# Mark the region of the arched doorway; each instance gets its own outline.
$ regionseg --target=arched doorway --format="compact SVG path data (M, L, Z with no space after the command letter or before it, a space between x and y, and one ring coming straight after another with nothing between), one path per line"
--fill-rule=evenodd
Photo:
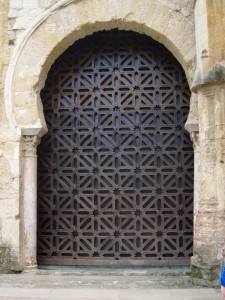
M193 209L193 151L189 136L183 127L188 115L190 93L183 70L171 53L162 45L148 37L131 32L112 30L97 33L75 43L55 62L50 71L42 95L45 116L49 132L43 137L38 150L38 247L37 251L39 264L84 265L183 265L188 264L192 251L193 229L192 221Z

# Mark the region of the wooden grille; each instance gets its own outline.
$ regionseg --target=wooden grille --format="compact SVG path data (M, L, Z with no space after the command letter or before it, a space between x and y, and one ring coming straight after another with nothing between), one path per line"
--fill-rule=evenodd
M38 150L38 264L91 265L186 265L192 253L193 217L193 151L191 142L184 126L189 110L190 93L183 70L171 53L162 45L148 37L130 32L113 30L108 32L100 32L77 42L66 51L54 64L49 72L45 87L41 93L48 132L43 138Z

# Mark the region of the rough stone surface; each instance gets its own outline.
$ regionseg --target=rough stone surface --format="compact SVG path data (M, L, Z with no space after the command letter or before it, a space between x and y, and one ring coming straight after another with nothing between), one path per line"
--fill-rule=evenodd
M208 78L209 70L214 71L218 71L218 63L224 64L225 58L225 40L221 37L224 35L225 21L225 7L223 1L219 0L213 1L210 0L202 1L197 0L196 3L195 13L196 33L196 47L197 51L196 53L198 62L197 67L195 79L193 83L193 86L209 82L212 78ZM218 83L221 72L221 69L220 72L212 76L215 83L215 77Z
M16 256L13 256L9 247L0 247L0 272L3 273L19 272L21 271L21 267Z
M4 104L4 86L6 71L9 60L9 56L8 35L8 9L9 9L8 5L8 1L0 0L0 46L1 44L0 51L0 126L7 126L6 119Z
M225 64L223 63L217 63L211 67L208 71L202 79L202 77L200 73L198 73L195 77L194 82L193 80L192 90L195 92L204 85L207 86L208 84L208 86L212 85L225 83Z
M10 249L6 247L0 247L0 270L3 270L4 271L9 269L10 267Z
M143 299L160 300L164 299L171 300L217 300L221 299L220 293L219 289L200 288L192 285L189 277L184 272L167 270L161 271L157 270L153 271L149 271L137 270L130 274L121 270L92 270L94 269L71 272L59 271L52 272L48 271L31 274L24 273L17 275L0 275L0 299L39 299L52 300L61 299L65 300L70 299L77 299L81 300L88 299L96 300L104 299L113 300L122 299L127 300L134 299L138 300Z
M220 64L215 64L208 72L205 76L203 82L204 83L224 83L225 81L225 66Z

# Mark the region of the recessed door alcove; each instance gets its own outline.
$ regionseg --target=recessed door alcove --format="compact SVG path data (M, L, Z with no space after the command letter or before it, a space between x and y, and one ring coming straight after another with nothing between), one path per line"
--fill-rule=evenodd
M38 264L61 265L133 265L137 266L188 265L192 254L193 232L193 150L189 135L184 127L189 111L190 93L183 69L171 53L161 44L146 36L128 31L111 30L99 32L78 41L59 57L52 66L41 94L48 131L38 148L38 235L37 254Z

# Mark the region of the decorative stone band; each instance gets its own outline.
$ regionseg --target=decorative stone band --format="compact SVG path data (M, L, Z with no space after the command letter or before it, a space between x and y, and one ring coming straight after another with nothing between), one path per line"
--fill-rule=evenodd
M37 156L36 151L37 147L40 142L40 138L38 136L34 135L23 135L22 142L23 140L23 156Z

